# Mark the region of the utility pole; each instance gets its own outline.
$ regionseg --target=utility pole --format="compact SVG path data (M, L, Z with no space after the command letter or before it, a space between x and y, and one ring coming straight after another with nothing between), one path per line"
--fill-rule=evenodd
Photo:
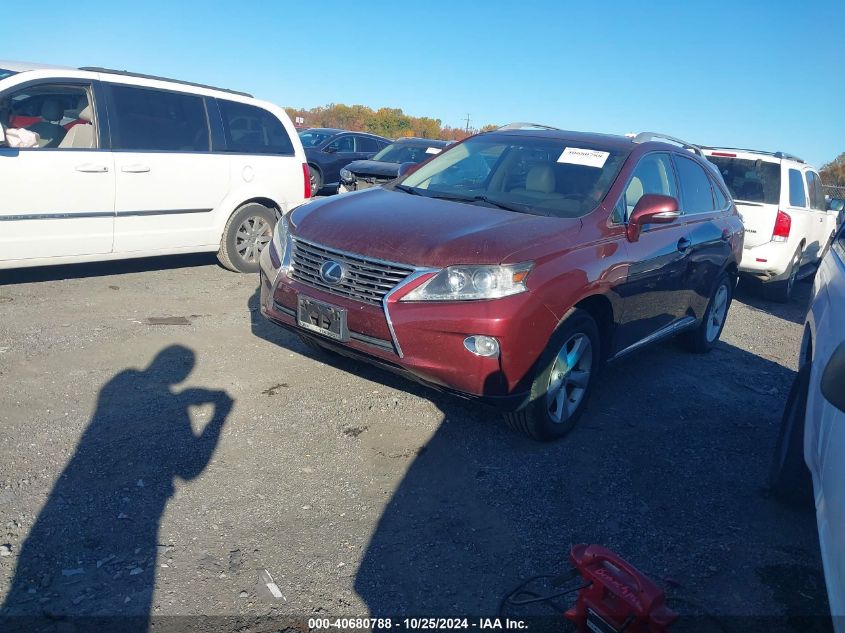
M467 134L469 133L470 115L470 113L468 113L466 119L466 126L465 130Z

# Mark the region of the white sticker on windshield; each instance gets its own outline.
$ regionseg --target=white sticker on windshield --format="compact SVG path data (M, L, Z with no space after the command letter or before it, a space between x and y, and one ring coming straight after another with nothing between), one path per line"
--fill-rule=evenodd
M425 153L430 154L437 154L441 152L441 148L430 147L425 150Z
M608 152L586 149L566 147L556 162L563 163L599 168L603 167L610 153Z

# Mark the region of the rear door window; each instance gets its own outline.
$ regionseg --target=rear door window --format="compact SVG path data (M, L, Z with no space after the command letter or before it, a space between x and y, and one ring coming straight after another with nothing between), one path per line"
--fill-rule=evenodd
M789 169L788 179L789 185L789 200L790 206L797 207L806 207L807 203L806 193L804 179L800 171L796 169Z
M336 152L341 153L355 152L355 146L354 137L351 135L345 135L331 142L326 148Z
M356 147L358 152L369 153L374 153L378 151L379 147L375 140L369 137L361 136L356 136Z
M718 168L731 195L733 200L778 205L780 200L781 172L779 163L760 160L749 160L726 156L717 156L711 155L706 158Z
M815 172L809 171L806 174L809 197L809 203L811 207L816 210L825 210L826 206L822 185L819 177Z
M109 84L112 106L109 115L113 148L120 150L204 152L210 152L209 126L203 98L195 95L125 85Z
M224 132L228 151L244 153L271 154L290 156L294 154L293 144L282 122L272 113L257 106L222 99L218 99L224 126Z
M683 210L685 214L690 214L711 212L715 209L712 189L709 178L702 167L693 160L680 156L676 156L676 162L682 195Z

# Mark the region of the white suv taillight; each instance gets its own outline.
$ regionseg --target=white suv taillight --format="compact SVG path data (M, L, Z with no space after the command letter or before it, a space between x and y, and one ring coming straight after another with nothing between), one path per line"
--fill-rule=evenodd
M792 220L790 215L779 209L777 215L772 238L772 241L779 242L786 242L790 233Z
M305 199L310 199L312 194L311 189L311 183L310 170L308 164L303 162L302 166L304 181L304 195Z

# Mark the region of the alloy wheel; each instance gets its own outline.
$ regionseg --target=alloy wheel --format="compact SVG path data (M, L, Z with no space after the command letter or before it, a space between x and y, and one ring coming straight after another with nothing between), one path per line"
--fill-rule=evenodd
M235 235L235 247L238 254L245 262L257 262L259 256L271 238L272 229L270 223L264 218L257 216L252 216L245 219L238 228Z
M728 289L723 283L718 288L714 297L707 323L706 335L708 343L714 341L719 334L726 317L728 306Z
M548 413L552 421L557 424L566 422L576 411L584 398L590 379L593 359L592 344L588 336L578 333L570 337L564 344L554 360L546 394L546 404Z

